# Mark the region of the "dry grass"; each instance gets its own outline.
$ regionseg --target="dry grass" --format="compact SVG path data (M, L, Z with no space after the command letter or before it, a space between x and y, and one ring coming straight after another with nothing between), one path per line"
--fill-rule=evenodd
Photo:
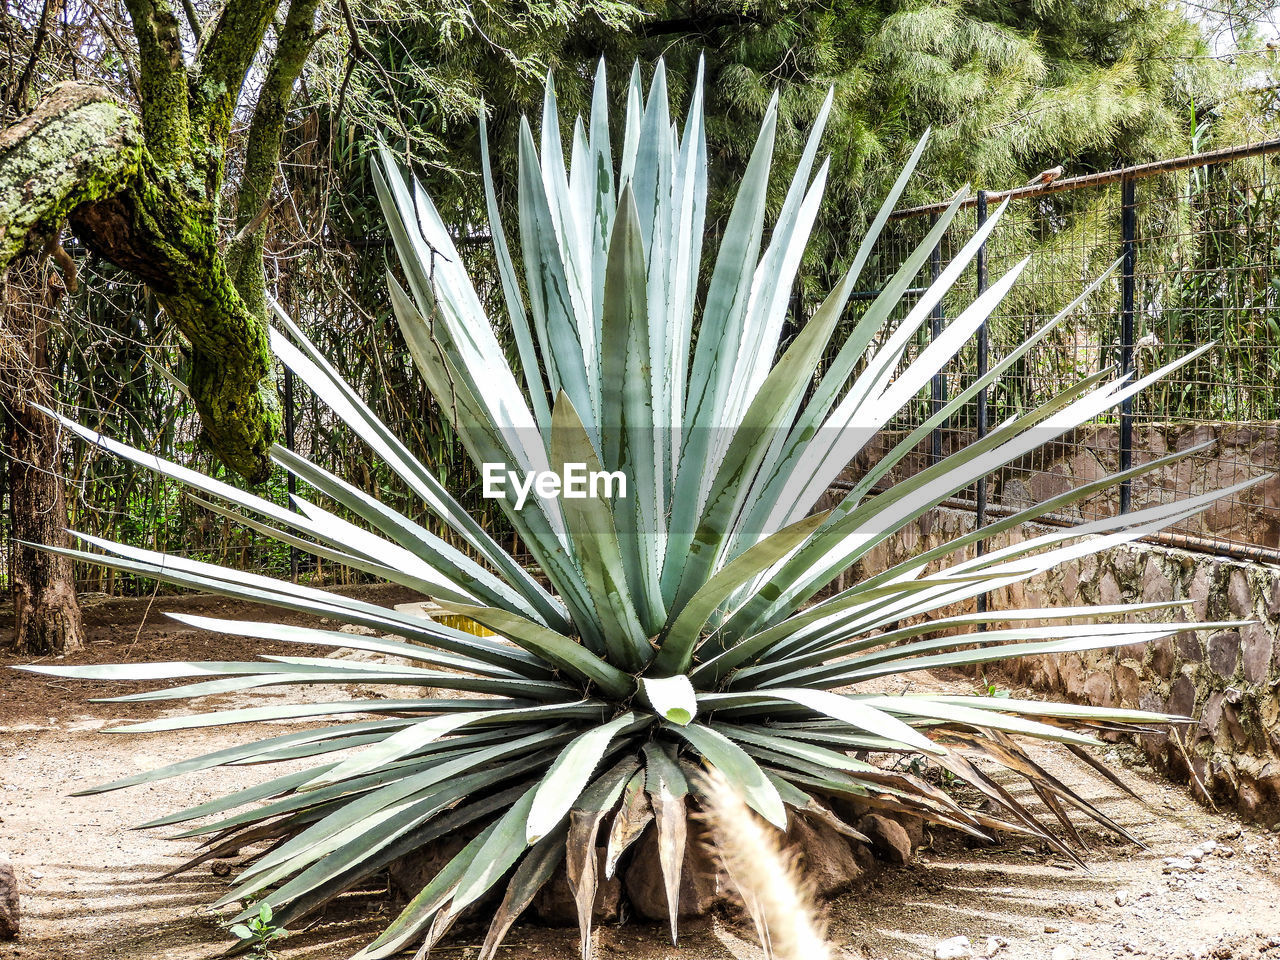
M781 846L781 834L753 814L740 796L719 772L712 770L703 780L703 814L715 845L715 854L738 891L753 922L766 956L775 960L830 960L832 954L825 937L825 925L808 884L799 871L795 856Z

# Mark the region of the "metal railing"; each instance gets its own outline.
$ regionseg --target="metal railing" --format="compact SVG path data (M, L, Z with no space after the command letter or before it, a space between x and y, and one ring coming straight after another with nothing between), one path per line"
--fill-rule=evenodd
M968 199L930 257L930 276L936 277L997 204L1008 201L1005 217L919 335L916 351L940 332L948 312L965 305L1029 251L1034 257L1012 292L959 356L892 425L895 432L915 425L1054 315L1118 260L1118 268L1078 310L989 389L981 390L959 415L935 429L904 470L915 470L1085 375L1107 367L1138 377L1210 341L1213 349L1095 421L983 480L955 502L975 511L981 526L990 512L1030 506L1075 485L1197 443L1210 444L1181 463L1123 483L1114 493L1094 496L1050 522L1075 523L1195 496L1252 476L1271 474L1269 479L1156 536L1169 545L1280 564L1280 268L1280 139L998 191L978 191ZM887 279L949 204L941 202L896 211L881 242L878 279Z

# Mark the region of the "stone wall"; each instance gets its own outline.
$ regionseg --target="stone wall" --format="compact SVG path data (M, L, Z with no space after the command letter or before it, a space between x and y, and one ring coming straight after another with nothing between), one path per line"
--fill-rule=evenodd
M1163 733L1142 736L1142 746L1158 767L1184 780L1192 772L1216 803L1236 807L1247 817L1270 824L1280 823L1280 567L1215 558L1208 555L1144 544L1137 544L1071 562L1040 577L997 590L990 596L992 609L1188 599L1188 608L1157 612L1151 619L1208 621L1251 620L1247 626L1215 631L1186 631L1147 645L1138 644L1115 649L1012 660L1000 665L1014 681L1082 703L1142 708L1193 717L1182 746ZM893 541L875 548L851 574L855 577L868 575L972 529L973 515L967 511L940 509L931 512ZM1027 539L1050 528L1030 526L992 538L992 546Z
M1280 423L1137 423L1133 428L1134 464L1140 464L1206 443L1206 449L1135 480L1131 489L1134 510L1222 488L1280 467ZM992 475L988 493L993 504L1021 509L1101 478L1118 470L1118 427L1106 424L1090 424L1048 444ZM1279 548L1280 544L1280 472L1237 497L1222 500L1176 527L1179 532ZM1066 519L1083 520L1115 515L1118 509L1118 488L1111 486L1073 504L1065 513ZM855 479L903 436L898 432L886 431L877 436L854 462L848 476ZM895 482L928 465L928 442L894 468L885 482ZM975 438L969 430L944 431L944 454L962 448Z

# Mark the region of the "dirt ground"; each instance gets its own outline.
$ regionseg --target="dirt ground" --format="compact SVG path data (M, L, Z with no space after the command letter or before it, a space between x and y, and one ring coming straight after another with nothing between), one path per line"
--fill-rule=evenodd
M851 958L932 958L941 940L968 936L975 952L1013 960L1096 960L1114 958L1280 960L1280 835L1197 806L1185 788L1164 781L1122 746L1105 754L1144 799L1127 798L1064 753L1039 749L1037 756L1146 844L1145 850L1082 828L1091 849L1086 872L1016 839L979 848L936 836L909 867L886 870L829 907L830 934L839 956ZM261 772L251 767L188 776L122 792L75 798L71 792L133 772L242 741L247 731L235 727L152 735L108 735L100 732L119 723L182 711L181 703L104 704L87 702L109 685L64 681L6 669L18 660L3 655L0 670L0 857L13 862L22 890L22 937L0 947L0 959L193 960L217 956L228 943L215 915L201 908L218 897L228 884L204 866L174 879L151 881L180 860L190 843L130 829L132 824L258 781ZM91 645L71 662L252 658L271 644L209 634L164 619L161 610L178 610L250 619L262 616L256 609L209 596L101 601L86 610ZM761 956L748 928L717 921L686 925L678 947L671 947L660 926L628 924L599 930L595 956L636 960L744 960ZM342 960L367 941L394 915L390 895L382 891L348 896L280 947L288 960ZM577 956L576 933L524 924L513 929L502 957L568 960ZM484 931L463 928L432 957L475 958ZM385 588L361 595L388 604L411 598ZM934 677L922 683L965 690L965 679ZM1197 860L1184 855L1202 853L1207 840L1218 846ZM0 610L0 637L10 628ZM1013 785L1024 803L1029 791Z

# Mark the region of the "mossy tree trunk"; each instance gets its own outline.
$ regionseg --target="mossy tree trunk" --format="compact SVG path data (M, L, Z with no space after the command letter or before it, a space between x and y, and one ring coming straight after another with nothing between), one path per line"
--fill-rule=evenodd
M217 226L232 114L247 71L279 6L279 0L229 0L202 35L194 61L186 62L177 15L166 0L126 0L139 49L139 111L136 116L99 87L78 81L58 84L47 93L34 112L0 134L0 267L40 246L67 222L89 248L148 283L190 345L189 390L201 417L204 441L226 464L253 482L263 481L270 471L269 451L281 428L280 408L271 379L262 267L263 212L269 197L282 137L286 103L318 33L314 23L319 0L292 0L250 128L245 176L238 189L237 232L224 257Z
M192 59L185 55L180 24L170 0L125 0L138 46L138 110L125 107L100 86L71 80L49 88L33 111L0 133L0 270L45 248L58 249L58 233L68 224L88 248L146 282L190 345L188 389L202 421L202 441L230 467L252 482L264 481L270 473L270 449L280 433L281 413L272 379L262 255L265 216L277 165L290 93L319 34L315 22L319 0L289 0L249 128L244 176L237 189L236 236L219 237L218 225L231 121L247 71L261 47L282 0L227 0L209 25L190 20L198 39ZM42 543L57 543L65 522L60 496L55 507L35 478L57 473L60 457L45 438L17 444L15 512L38 508L51 525L37 536ZM57 562L29 563L37 594L75 597ZM6 317L4 334L15 334L16 319Z
M36 407L52 405L47 357L49 324L62 286L55 277L47 284L44 269L35 269L30 282L4 289L0 312L4 319L0 326L0 438L8 460L6 474L12 508L13 565L9 572L14 603L14 649L20 653L40 655L73 653L83 647L83 625L74 585L74 571L71 559L26 545L34 542L56 547L68 547L59 424Z

